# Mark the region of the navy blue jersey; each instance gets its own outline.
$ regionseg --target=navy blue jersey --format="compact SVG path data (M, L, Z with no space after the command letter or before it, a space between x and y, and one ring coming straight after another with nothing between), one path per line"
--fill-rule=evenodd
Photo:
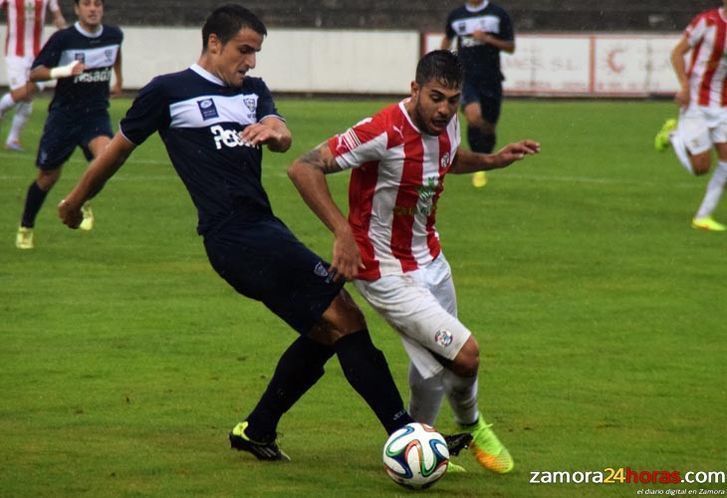
M139 145L155 132L159 131L173 165L188 190L199 213L198 233L202 234L232 215L255 218L272 214L268 197L261 183L262 148L243 142L238 135L247 126L269 117L281 119L269 90L261 78L246 77L241 88L227 86L215 76L195 64L190 68L180 72L156 77L141 90L120 125L121 131L132 143Z
M483 8L474 10L468 5L461 6L450 13L445 26L446 36L450 39L457 37L458 54L464 66L466 77L471 80L476 80L484 84L491 83L500 84L503 78L500 66L500 50L492 45L481 43L472 36L473 31L479 30L490 34L500 39L508 41L514 41L514 32L510 17L503 8L490 2L485 2Z
M55 32L45 44L33 63L33 67L42 66L49 68L66 65L78 59L87 67L80 75L58 79L53 99L50 105L50 111L59 110L65 112L71 112L77 115L93 113L100 110L106 110L109 105L109 84L111 80L113 66L117 58L123 39L123 32L115 26L102 25L98 33L85 32L78 22L75 25Z

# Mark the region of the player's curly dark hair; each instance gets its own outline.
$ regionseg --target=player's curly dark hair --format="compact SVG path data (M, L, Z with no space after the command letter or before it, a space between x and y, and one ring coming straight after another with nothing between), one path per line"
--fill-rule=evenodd
M464 75L464 68L456 55L448 50L435 50L424 55L417 64L415 82L421 86L430 81L434 80L448 87L454 88L458 88L462 86Z
M228 4L215 9L208 17L202 29L203 47L206 50L210 34L214 33L223 45L230 40L243 28L249 28L264 36L267 35L267 30L263 22L253 13L249 10L237 4Z

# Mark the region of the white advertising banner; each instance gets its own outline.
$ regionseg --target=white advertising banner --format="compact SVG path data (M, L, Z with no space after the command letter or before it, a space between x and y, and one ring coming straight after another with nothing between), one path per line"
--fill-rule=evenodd
M670 54L680 35L676 34L540 34L530 33L517 36L515 53L501 55L502 70L506 78L503 85L506 93L514 95L630 97L636 96L667 95L676 92L678 84L670 62ZM427 33L423 39L423 51L426 52L440 47L442 33Z
M677 89L677 82L670 64L670 53L680 34L543 34L529 33L518 35L516 53L502 55L502 67L505 77L504 88L508 95L613 97L626 97L673 94ZM328 30L314 29L271 29L258 58L258 65L250 74L263 77L274 92L369 94L407 94L419 54L440 47L442 34L407 31ZM195 62L201 50L201 37L199 28L132 27L124 29L123 60L125 89L138 89L159 74L180 70ZM4 57L0 57L0 86L8 85ZM4 39L5 26L0 24L0 39ZM46 28L46 37L52 33L52 28Z

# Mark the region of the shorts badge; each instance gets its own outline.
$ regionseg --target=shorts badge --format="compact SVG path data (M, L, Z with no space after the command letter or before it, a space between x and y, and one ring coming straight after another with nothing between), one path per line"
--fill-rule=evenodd
M451 345L453 341L453 336L451 332L445 329L441 329L435 333L434 339L436 343L443 347L447 347Z

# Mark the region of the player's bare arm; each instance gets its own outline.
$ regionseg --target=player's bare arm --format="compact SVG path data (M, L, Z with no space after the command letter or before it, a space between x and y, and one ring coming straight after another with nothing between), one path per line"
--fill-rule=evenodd
M674 48L671 53L671 62L679 83L680 87L679 91L675 95L674 100L679 106L684 107L688 106L690 98L689 91L689 80L686 69L684 57L691 48L686 36L682 36L682 37Z
M452 43L452 38L450 38L445 35L445 37L444 35L440 44L440 49L445 50L450 50Z
M473 33L473 37L482 43L489 44L502 51L512 54L515 50L515 45L514 41L503 40L487 32L479 30L475 30Z
M53 79L57 79L79 75L84 71L85 65L78 61L74 61L66 65L51 68L41 65L32 69L29 75L29 80L34 82L41 81L45 81Z
M241 139L253 145L267 145L268 149L273 152L285 152L292 146L292 136L290 131L284 121L274 116L270 116L257 123L252 124L247 126L241 134Z
M540 144L532 140L524 140L513 143L507 145L494 154L486 154L476 153L466 150L458 149L450 172L456 174L463 174L481 171L504 168L515 162L523 159L527 156L536 154L540 152Z
M124 163L136 146L126 138L120 131L114 137L104 151L92 161L74 188L58 205L59 216L63 223L73 229L78 228L83 218L81 208L86 201L96 195L103 187L108 179L112 177Z
M356 277L358 271L363 265L360 254L349 224L347 220L333 199L324 175L341 171L326 143L324 143L296 160L288 169L288 175L309 207L334 235L331 271L336 273L336 279L342 277L348 280Z
M120 96L122 93L123 85L122 62L122 54L120 46L119 48L116 60L113 66L113 70L115 78L115 83L111 89L111 96Z
M53 22L54 26L58 29L62 29L66 27L67 25L66 21L60 9L52 12L53 18Z

